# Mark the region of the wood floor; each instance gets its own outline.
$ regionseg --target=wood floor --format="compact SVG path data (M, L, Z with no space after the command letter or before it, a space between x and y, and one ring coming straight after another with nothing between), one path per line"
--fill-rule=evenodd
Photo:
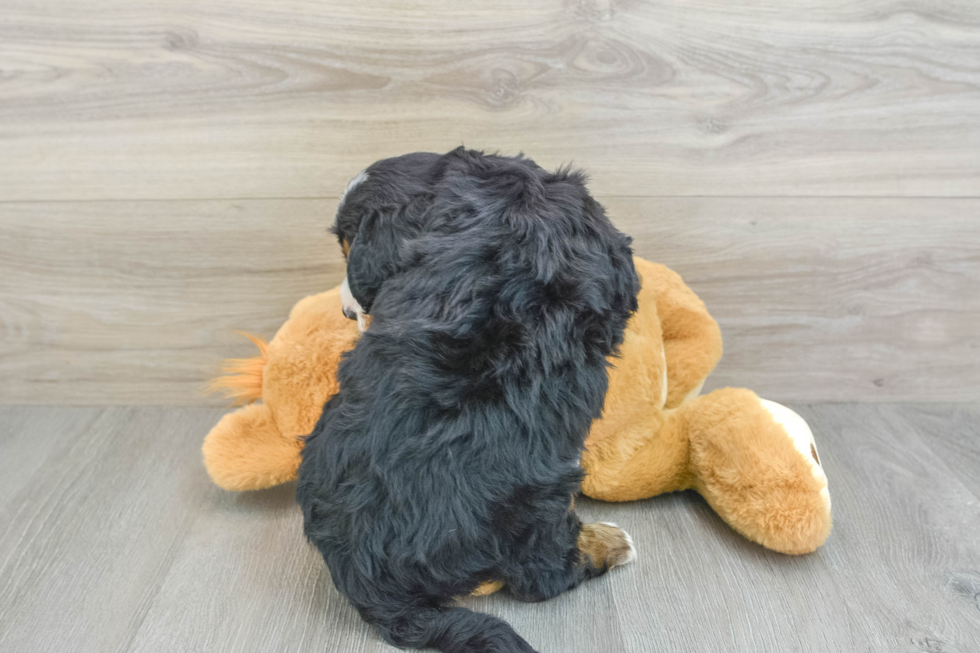
M686 493L621 505L579 500L582 517L617 522L631 532L639 550L639 561L547 603L525 605L505 596L466 600L472 607L504 617L543 653L791 651L975 652L980 643L980 408L950 405L796 405L818 436L834 502L835 530L823 548L808 557L788 557L766 551L731 532L697 495ZM304 542L292 485L250 494L229 494L211 485L199 460L199 441L223 411L205 407L78 408L0 407L0 595L0 650L14 652L333 652L391 651L333 589L321 558Z

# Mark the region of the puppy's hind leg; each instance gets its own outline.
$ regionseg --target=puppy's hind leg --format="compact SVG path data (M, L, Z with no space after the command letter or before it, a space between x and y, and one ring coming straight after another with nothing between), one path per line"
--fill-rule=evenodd
M583 581L603 575L611 568L629 563L636 558L630 535L616 525L597 522L593 523L577 523L578 527L572 530L564 548L560 551L534 553L528 557L515 573L507 577L506 584L517 599L528 601L540 601L549 599L574 588ZM571 518L578 522L573 513Z
M599 575L614 567L627 564L635 560L636 554L631 537L627 532L614 524L606 522L582 523L582 528L577 539L577 547L584 566L599 570Z

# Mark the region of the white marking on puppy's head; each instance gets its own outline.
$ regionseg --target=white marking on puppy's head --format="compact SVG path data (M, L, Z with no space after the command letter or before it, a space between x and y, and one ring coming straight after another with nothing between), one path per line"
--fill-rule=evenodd
M365 331L370 323L370 318L364 312L362 308L351 292L348 280L345 276L341 288L342 309L345 316L349 319L356 319L361 332Z
M357 320L359 329L363 332L370 323L370 319L351 292L348 279L345 277L341 287L342 311L347 318ZM339 198L338 207L338 212L342 209L345 201L349 194L359 185L368 179L368 174L366 170L362 170L351 179ZM345 238L342 243L345 257L349 254L350 243Z
M362 170L352 179L350 181L340 197L338 205L342 206L346 198L351 191L368 178L368 174L366 170Z

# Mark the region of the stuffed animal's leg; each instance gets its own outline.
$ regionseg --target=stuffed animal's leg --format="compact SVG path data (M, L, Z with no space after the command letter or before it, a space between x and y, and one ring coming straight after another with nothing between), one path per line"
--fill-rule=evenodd
M644 287L639 298L642 307L648 301L655 301L657 314L660 320L668 381L665 408L674 408L699 395L706 379L722 355L722 341L720 329L696 294L688 287L677 273L662 265L635 258L636 267L643 280Z
M685 489L696 489L728 524L749 539L779 552L794 554L812 552L824 542L831 528L830 500L827 483L810 431L803 419L785 407L763 400L749 390L723 389L688 401L675 410L652 414L621 415L617 424L593 425L593 432L581 463L586 472L581 491L589 497L607 501L631 501Z
M281 433L268 407L264 404L252 404L224 416L206 437L202 448L205 466L213 481L226 490L238 491L264 489L295 479L301 456L302 443L298 438Z
M629 413L611 414L594 423L580 464L586 473L582 486L582 492L591 498L615 502L639 500L689 487L690 481L687 467L688 445L681 421L672 418L672 411L662 412L647 408Z
M675 413L688 432L691 487L699 491L717 513L740 534L768 548L788 554L809 553L824 543L831 529L831 506L827 482L810 429L802 418L788 408L761 399L749 390L728 388L716 391L681 406Z

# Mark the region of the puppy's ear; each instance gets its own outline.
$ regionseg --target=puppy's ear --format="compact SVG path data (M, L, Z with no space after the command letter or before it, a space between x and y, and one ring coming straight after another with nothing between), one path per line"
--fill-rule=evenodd
M399 237L390 218L379 212L373 210L362 218L356 235L351 243L347 258L347 278L351 293L365 312L370 313L372 305L383 283L400 269Z
M629 318L638 308L637 297L640 287L640 280L635 269L631 245L633 240L616 229L609 221L602 206L591 197L587 197L584 203L585 215L593 224L601 225L602 237L610 265L600 266L609 272L594 277L596 297L601 297L603 309L595 314L595 319L585 321L587 339L616 354L622 341L624 329Z

